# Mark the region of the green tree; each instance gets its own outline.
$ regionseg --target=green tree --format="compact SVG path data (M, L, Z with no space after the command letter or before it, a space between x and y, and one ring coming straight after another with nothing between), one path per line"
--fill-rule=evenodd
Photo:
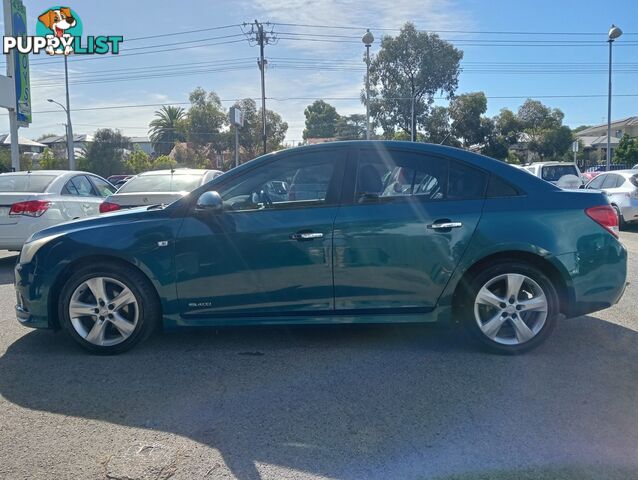
M54 152L49 148L45 148L39 160L39 168L42 170L52 170L61 169L65 167L66 159L62 159L55 156Z
M502 108L498 115L494 117L495 129L496 133L501 136L508 145L512 145L518 142L519 136L522 131L522 127L516 114L508 108Z
M185 129L185 124L186 112L182 107L172 106L163 106L161 109L155 112L155 118L149 124L150 129L149 136L155 151L161 155L170 153L176 142L182 142L186 140Z
M573 142L573 135L571 129L567 126L564 125L557 128L549 129L543 136L540 142L538 150L543 158L558 158L563 156L567 152L568 152Z
M336 136L337 123L339 116L336 110L333 106L322 100L317 100L304 109L305 121L305 128L303 132L303 138L332 138Z
M638 139L632 138L625 134L621 139L617 148L614 150L612 159L614 163L621 164L625 164L631 167L636 164L638 164Z
M175 168L177 166L177 162L172 158L166 155L162 155L155 158L151 166L151 170L167 170Z
M151 157L137 146L135 146L134 151L130 154L126 160L126 164L128 171L136 174L151 170L152 164Z
M496 118L492 119L482 116L480 128L484 136L482 143L481 154L497 159L505 161L508 159L510 145L507 140L506 136L502 135L498 128Z
M430 111L424 121L425 138L427 142L439 144L443 144L453 146L459 146L460 143L453 134L450 119L449 111L446 107L440 106L435 106Z
M487 98L483 92L474 92L456 96L450 101L449 110L449 114L451 121L452 133L458 138L462 140L462 144L466 149L472 145L484 143L485 135L481 122L482 116L487 111Z
M196 146L209 146L215 149L219 149L222 144L222 136L221 131L228 123L226 114L222 106L219 96L214 92L207 92L203 89L199 87L190 93L189 98L191 105L187 115L186 126L186 137L187 141L192 143Z
M336 123L335 132L335 136L340 140L357 140L366 138L366 119L364 114L353 114L346 116L339 116Z
M240 160L241 163L252 159L262 154L262 126L261 109L257 109L255 101L251 99L242 99L234 105L241 109L244 119L244 125L239 130ZM266 124L267 150L270 152L281 149L288 129L288 125L279 114L271 110L266 109ZM227 135L227 151L234 151L234 126Z
M0 151L0 173L9 172L12 170L11 155L9 150L3 147Z
M106 177L115 174L122 174L128 171L124 159L125 153L131 150L131 146L130 139L122 135L118 130L104 129L98 129L95 134L93 141L87 145L84 150L83 155L77 162L80 169L95 173L101 176Z
M371 62L370 69L371 96L370 109L372 116L383 130L386 137L390 139L398 128L409 134L424 125L435 96L439 92L449 98L457 90L462 52L435 34L417 31L414 24L406 23L396 37L386 36L382 39L380 51ZM412 121L412 103L414 103L414 125Z
M559 109L547 107L537 100L527 99L519 109L517 115L517 120L520 126L521 130L526 136L529 151L536 153L541 159L561 157L568 149L572 141L572 134L570 129L562 124L564 116L563 112Z

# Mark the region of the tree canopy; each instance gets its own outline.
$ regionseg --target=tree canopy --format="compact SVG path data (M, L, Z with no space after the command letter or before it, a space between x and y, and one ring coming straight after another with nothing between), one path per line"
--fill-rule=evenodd
M335 108L328 103L322 100L317 100L304 109L305 121L305 128L303 132L303 138L332 138L336 136L337 123L339 116Z

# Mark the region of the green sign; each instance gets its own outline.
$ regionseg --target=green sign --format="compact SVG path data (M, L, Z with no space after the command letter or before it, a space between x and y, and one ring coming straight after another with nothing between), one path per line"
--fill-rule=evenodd
M32 121L31 110L31 98L30 85L29 62L28 54L14 51L14 77L16 89L16 108L18 124L23 127L27 127ZM25 7L21 0L11 0L11 15L12 37L27 37L27 29L26 25L27 17Z

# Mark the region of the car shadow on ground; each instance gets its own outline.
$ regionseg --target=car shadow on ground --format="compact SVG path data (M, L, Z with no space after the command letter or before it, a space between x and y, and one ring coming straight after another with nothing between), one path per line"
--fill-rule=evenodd
M10 284L14 283L14 267L18 259L18 254L5 256L0 257L0 285Z
M629 478L638 474L636 447L638 443L638 333L590 316L562 322L547 343L530 353L518 357L491 355L477 350L455 329L420 325L239 328L157 335L127 354L113 357L92 356L81 352L66 335L42 331L30 332L14 342L0 359L0 394L8 401L28 409L102 421L181 435L218 450L234 477L250 480L260 478L257 465L264 462L332 478L596 478L595 471L607 478Z

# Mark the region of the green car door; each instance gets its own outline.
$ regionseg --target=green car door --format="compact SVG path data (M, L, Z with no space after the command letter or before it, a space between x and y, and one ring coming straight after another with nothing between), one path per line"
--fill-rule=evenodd
M471 239L481 216L488 177L487 173L464 163L445 158L407 150L394 150L379 146L358 149L358 158L351 160L341 208L335 221L334 233L335 310L409 313L430 311L435 305Z
M185 218L176 243L176 285L182 317L194 319L189 323L206 324L206 318L240 316L253 319L279 314L322 312L333 310L332 247L332 230L337 211L347 151L334 149L318 152L274 155L274 159L214 187L224 201L224 211L219 213L199 212L194 208Z

